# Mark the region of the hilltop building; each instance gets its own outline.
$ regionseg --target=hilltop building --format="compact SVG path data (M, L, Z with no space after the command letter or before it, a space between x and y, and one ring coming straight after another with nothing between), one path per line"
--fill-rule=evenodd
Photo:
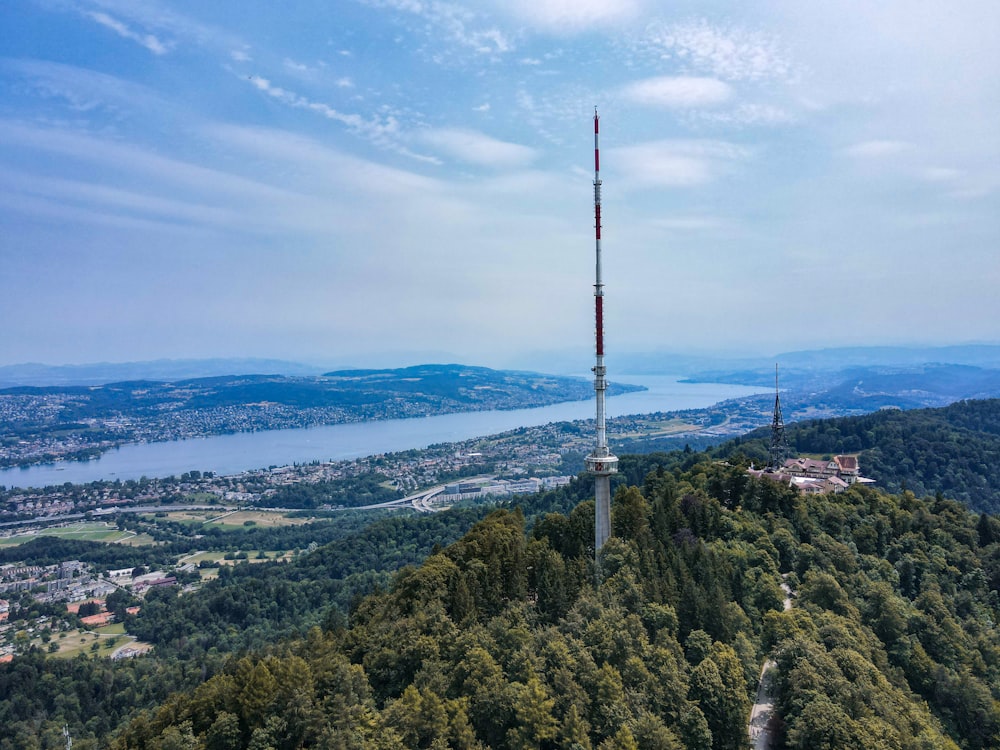
M749 470L752 475L766 477L789 485L806 494L822 494L843 492L854 484L871 484L875 481L860 475L858 455L839 455L827 460L804 458L786 459L781 467L777 469L771 467L761 470Z

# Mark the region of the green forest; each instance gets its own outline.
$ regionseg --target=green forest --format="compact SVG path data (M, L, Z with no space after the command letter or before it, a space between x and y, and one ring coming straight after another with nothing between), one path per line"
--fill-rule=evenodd
M749 714L764 658L775 659L779 696L778 749L972 750L1000 747L1000 595L1000 521L939 493L854 487L840 495L808 496L745 472L760 446L754 437L713 451L623 456L615 486L612 537L594 566L592 481L587 479L501 507L456 509L431 515L385 518L364 529L346 530L288 563L239 564L194 594L152 591L126 628L157 645L153 655L116 663L84 657L61 661L33 651L0 668L0 749L65 747L64 725L77 749L412 748L746 750ZM899 428L905 444L944 424L966 436L953 452L986 450L971 435L990 434L998 403L967 403L943 417L914 411L915 427L894 427L899 412L873 415L869 430L886 437ZM815 441L835 427L843 440L857 434L854 420L803 424ZM791 609L784 611L782 583L793 592Z
M455 542L398 573L386 588L353 601L346 619L334 608L301 636L222 651L187 647L214 618L236 631L252 610L307 609L294 603L294 583L219 585L232 599L187 632L160 632L164 655L119 664L48 660L36 654L0 668L0 721L6 729L0 747L61 747L61 726L68 723L79 747L162 748L744 748L748 713L763 657L777 655L785 748L990 748L1000 742L998 602L995 586L1000 576L1000 523L951 501L858 488L837 496L803 496L768 481L749 478L741 465L684 453L629 458L613 506L614 538L604 547L600 571L592 563L593 505L588 500L558 512L544 507L570 504L587 483L531 499L521 508L495 510ZM145 616L159 627L194 617L164 596L163 607L154 597ZM315 565L335 575L333 545L319 550ZM796 591L794 608L782 612L782 579Z

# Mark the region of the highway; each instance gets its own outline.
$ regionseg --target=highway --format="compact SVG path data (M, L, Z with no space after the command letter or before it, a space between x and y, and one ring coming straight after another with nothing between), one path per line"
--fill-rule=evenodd
M434 499L443 494L447 484L441 484L421 491L399 499L376 504L348 508L344 510L361 510L395 508L410 506L418 512L435 512L441 508L434 507ZM492 475L481 475L475 477L463 478L463 482L473 482L491 480L496 478Z

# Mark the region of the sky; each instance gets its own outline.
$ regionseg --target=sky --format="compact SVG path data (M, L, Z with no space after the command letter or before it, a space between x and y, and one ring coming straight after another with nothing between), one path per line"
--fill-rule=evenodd
M758 354L849 345L1000 343L1000 4L994 1L658 2L647 0L344 0L265 2L250 0L12 0L0 4L0 364L118 362L166 358L265 357L365 367L438 361L522 368L568 351L587 369L593 340L593 112L600 111L606 349L611 370L617 353L654 351Z

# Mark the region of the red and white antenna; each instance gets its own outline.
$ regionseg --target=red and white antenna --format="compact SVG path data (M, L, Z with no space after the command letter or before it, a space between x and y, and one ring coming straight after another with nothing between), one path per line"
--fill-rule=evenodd
M601 215L601 190L599 144L599 116L595 106L594 119L594 162L595 166L594 193L596 267L596 279L594 287L596 336L596 363L593 369L595 376L596 408L596 444L594 450L585 460L587 470L595 476L595 555L610 535L610 475L617 472L618 458L609 452L606 436L605 400L607 385L604 358L604 344L603 309L604 287L602 277Z

